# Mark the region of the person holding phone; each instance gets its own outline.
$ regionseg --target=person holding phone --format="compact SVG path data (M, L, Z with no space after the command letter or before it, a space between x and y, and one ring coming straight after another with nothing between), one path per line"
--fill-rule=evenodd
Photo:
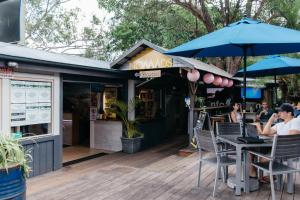
M272 135L274 134L283 135L300 134L300 118L294 118L294 110L292 105L287 103L283 103L280 107L278 111L278 114L274 113L270 118L264 128L262 134L267 135ZM282 119L283 121L272 126L278 118Z
M242 122L243 117L241 112L241 108L240 104L239 104L235 102L234 101L231 105L231 109L230 116L232 122L234 123L238 123Z

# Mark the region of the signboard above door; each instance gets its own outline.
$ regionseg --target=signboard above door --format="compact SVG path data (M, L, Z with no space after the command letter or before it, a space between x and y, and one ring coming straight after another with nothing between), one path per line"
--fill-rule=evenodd
M148 71L140 71L140 72L135 74L136 77L143 78L156 78L161 77L161 70L150 70Z
M150 48L147 48L138 54L129 61L129 69L132 70L155 69L162 68L169 68L173 66L172 58L156 51Z

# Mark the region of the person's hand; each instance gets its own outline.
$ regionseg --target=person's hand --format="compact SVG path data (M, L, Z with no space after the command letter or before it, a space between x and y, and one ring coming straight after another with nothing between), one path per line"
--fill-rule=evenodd
M271 117L270 118L271 121L273 122L278 119L278 114L277 113L273 113Z

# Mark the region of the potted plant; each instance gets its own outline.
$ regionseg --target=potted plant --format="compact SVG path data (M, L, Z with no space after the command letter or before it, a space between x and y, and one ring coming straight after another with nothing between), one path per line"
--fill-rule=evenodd
M133 100L130 101L128 105L125 102L117 100L112 100L109 102L111 109L110 107L109 111L115 113L122 120L123 128L123 136L121 137L122 147L123 152L130 153L134 153L139 151L141 146L141 142L143 137L143 133L139 132L137 127L138 121L137 119L133 120L129 120L128 117L128 113L133 112L134 108L135 108L136 102Z
M29 173L30 169L27 163L28 159L32 158L27 154L23 147L18 140L11 138L13 137L5 136L0 134L0 199L16 199L21 200L26 199L26 180L25 180Z

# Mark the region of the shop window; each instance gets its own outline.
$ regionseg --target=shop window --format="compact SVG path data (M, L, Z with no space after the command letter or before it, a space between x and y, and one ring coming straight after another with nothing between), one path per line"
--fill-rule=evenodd
M159 110L159 106L158 99L156 98L157 96L154 91L155 90L149 89L144 89L139 92L138 99L139 99L138 106L136 110L136 114L140 120L149 120L154 119L157 117Z
M52 97L52 84L51 82L11 80L11 119L11 130L15 137L25 137L46 134L51 133L52 129L52 104L53 106Z

